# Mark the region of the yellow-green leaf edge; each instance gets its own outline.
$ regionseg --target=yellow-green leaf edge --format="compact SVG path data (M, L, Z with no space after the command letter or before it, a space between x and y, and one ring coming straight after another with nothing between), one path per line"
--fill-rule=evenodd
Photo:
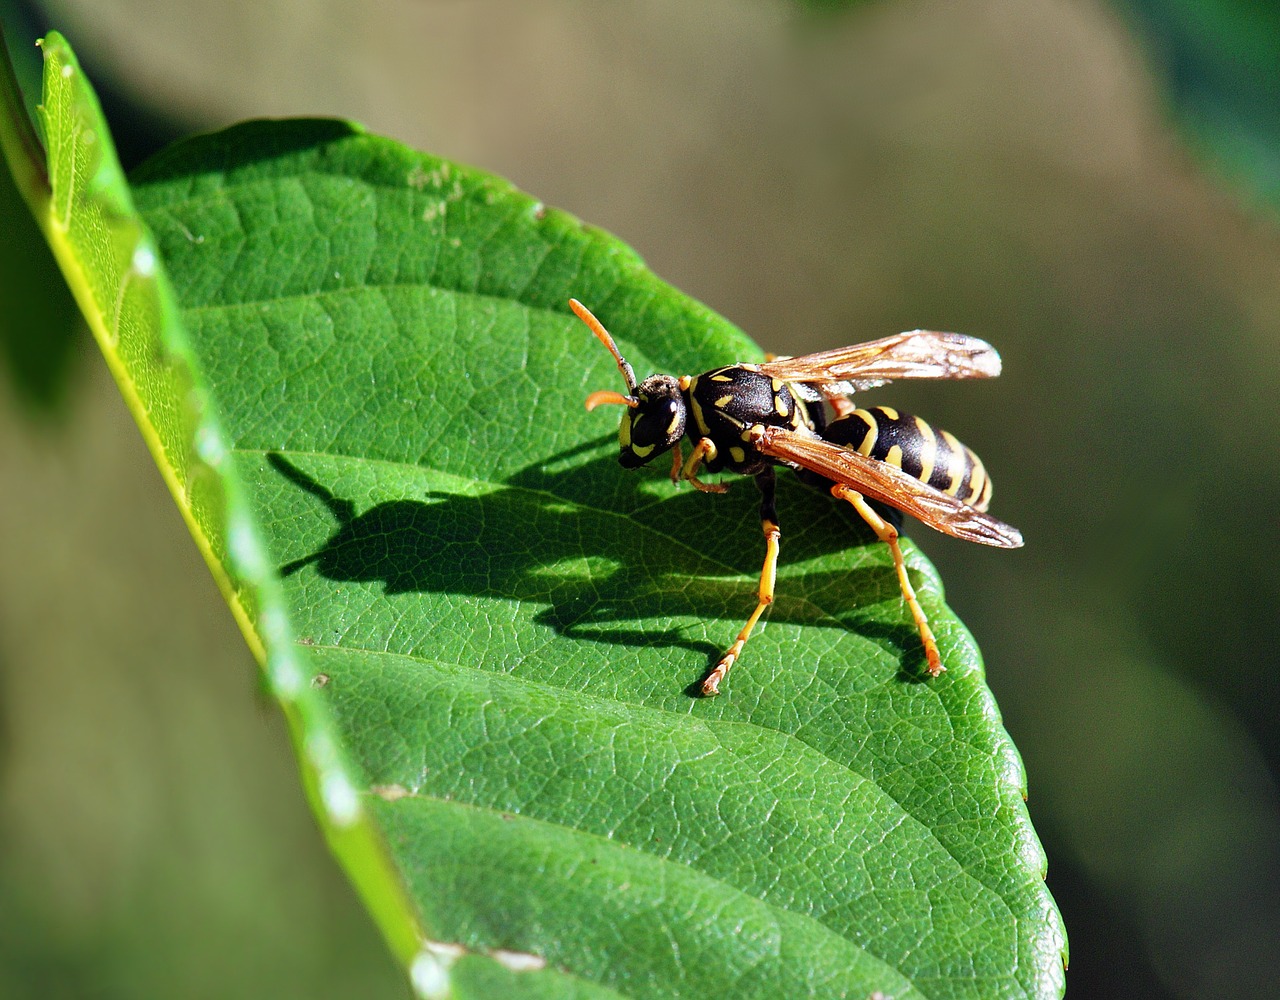
M340 747L327 705L312 685L313 672L293 638L279 583L246 505L186 339L177 304L151 236L136 211L95 93L64 36L52 31L39 42L44 56L43 100L38 109L39 136L27 118L6 51L0 57L0 146L18 185L46 239L179 510L260 667L267 688L283 712L299 764L304 790L330 847L346 871L393 952L425 996L447 995L457 950L425 939L412 903L359 796L360 778Z

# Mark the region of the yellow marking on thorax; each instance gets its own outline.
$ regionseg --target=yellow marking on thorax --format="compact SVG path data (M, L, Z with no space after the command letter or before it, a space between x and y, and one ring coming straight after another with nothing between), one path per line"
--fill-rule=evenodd
M702 436L705 437L711 433L703 415L701 406L696 396L691 393L689 396L690 405L694 421Z
M734 445L729 448L730 455L734 462L738 464L742 464L745 462L746 454L744 449L740 446Z
M811 419L806 404L799 396L793 397L794 403L790 419L790 424L793 429L798 430L802 428L808 430L812 428Z
M730 382L734 379L732 376L723 374L718 374L710 376L710 380L718 382Z
M733 398L732 394L727 394L715 400L713 405L717 408L724 408Z

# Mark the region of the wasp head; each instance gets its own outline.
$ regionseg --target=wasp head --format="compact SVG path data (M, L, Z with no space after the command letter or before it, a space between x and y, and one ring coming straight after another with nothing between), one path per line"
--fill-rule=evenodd
M686 404L677 379L667 375L652 375L638 385L632 367L621 356L612 338L592 313L576 299L568 302L575 313L612 354L628 389L627 395L605 390L590 394L585 403L589 411L602 404L617 404L626 406L619 429L620 463L627 468L637 468L674 447L684 434L687 416Z
M677 379L668 375L652 375L642 382L633 396L638 401L624 412L619 430L620 464L627 468L637 468L674 447L684 435L687 410Z

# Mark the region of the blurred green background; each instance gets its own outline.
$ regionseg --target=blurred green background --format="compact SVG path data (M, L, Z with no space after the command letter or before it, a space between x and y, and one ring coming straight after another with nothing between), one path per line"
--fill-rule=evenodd
M631 242L660 275L736 321L770 350L793 354L928 325L979 334L1000 347L1007 372L997 383L898 386L870 397L921 412L980 451L997 484L994 512L1025 531L1027 549L999 554L916 529L987 657L989 677L1029 770L1030 808L1050 858L1049 881L1072 937L1068 997L1276 997L1280 978L1280 683L1277 658L1280 333L1280 18L1272 5L1235 0L878 0L857 4L711 0L599 4L580 0L153 2L137 0L0 1L14 56L34 72L32 40L50 26L66 33L101 93L127 167L176 136L262 115L345 115L414 146L491 170ZM403 997L407 988L326 852L305 808L281 722L255 691L255 667L6 179L0 181L0 997Z

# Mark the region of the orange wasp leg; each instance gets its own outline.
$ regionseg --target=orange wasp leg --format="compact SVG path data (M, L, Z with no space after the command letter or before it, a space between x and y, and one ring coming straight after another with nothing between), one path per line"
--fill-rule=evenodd
M766 543L766 554L760 577L757 606L741 630L733 644L703 681L702 694L709 697L719 693L719 685L735 662L741 657L744 648L756 624L764 612L774 601L777 562L780 548L780 531L774 506L774 475L771 468L757 475L757 482L762 494L761 521Z
M670 478L673 485L679 481L683 463L682 449L679 440L674 444L673 453L673 459L670 474Z
M898 531L877 514L867 503L862 494L843 484L836 484L831 487L831 494L850 503L876 534L878 538L889 546L894 562L903 596L910 610L920 635L927 661L927 672L930 677L936 677L946 669L942 663L936 640L914 590L909 580L903 557L898 542Z
M837 419L847 416L858 407L848 396L843 393L831 391L829 387L824 384L819 386L819 390L824 399L830 404Z
M728 485L704 483L697 479L697 472L704 459L714 460L718 450L710 438L704 437L699 439L683 469L683 478L690 482L698 491L714 493L724 493L728 491Z

